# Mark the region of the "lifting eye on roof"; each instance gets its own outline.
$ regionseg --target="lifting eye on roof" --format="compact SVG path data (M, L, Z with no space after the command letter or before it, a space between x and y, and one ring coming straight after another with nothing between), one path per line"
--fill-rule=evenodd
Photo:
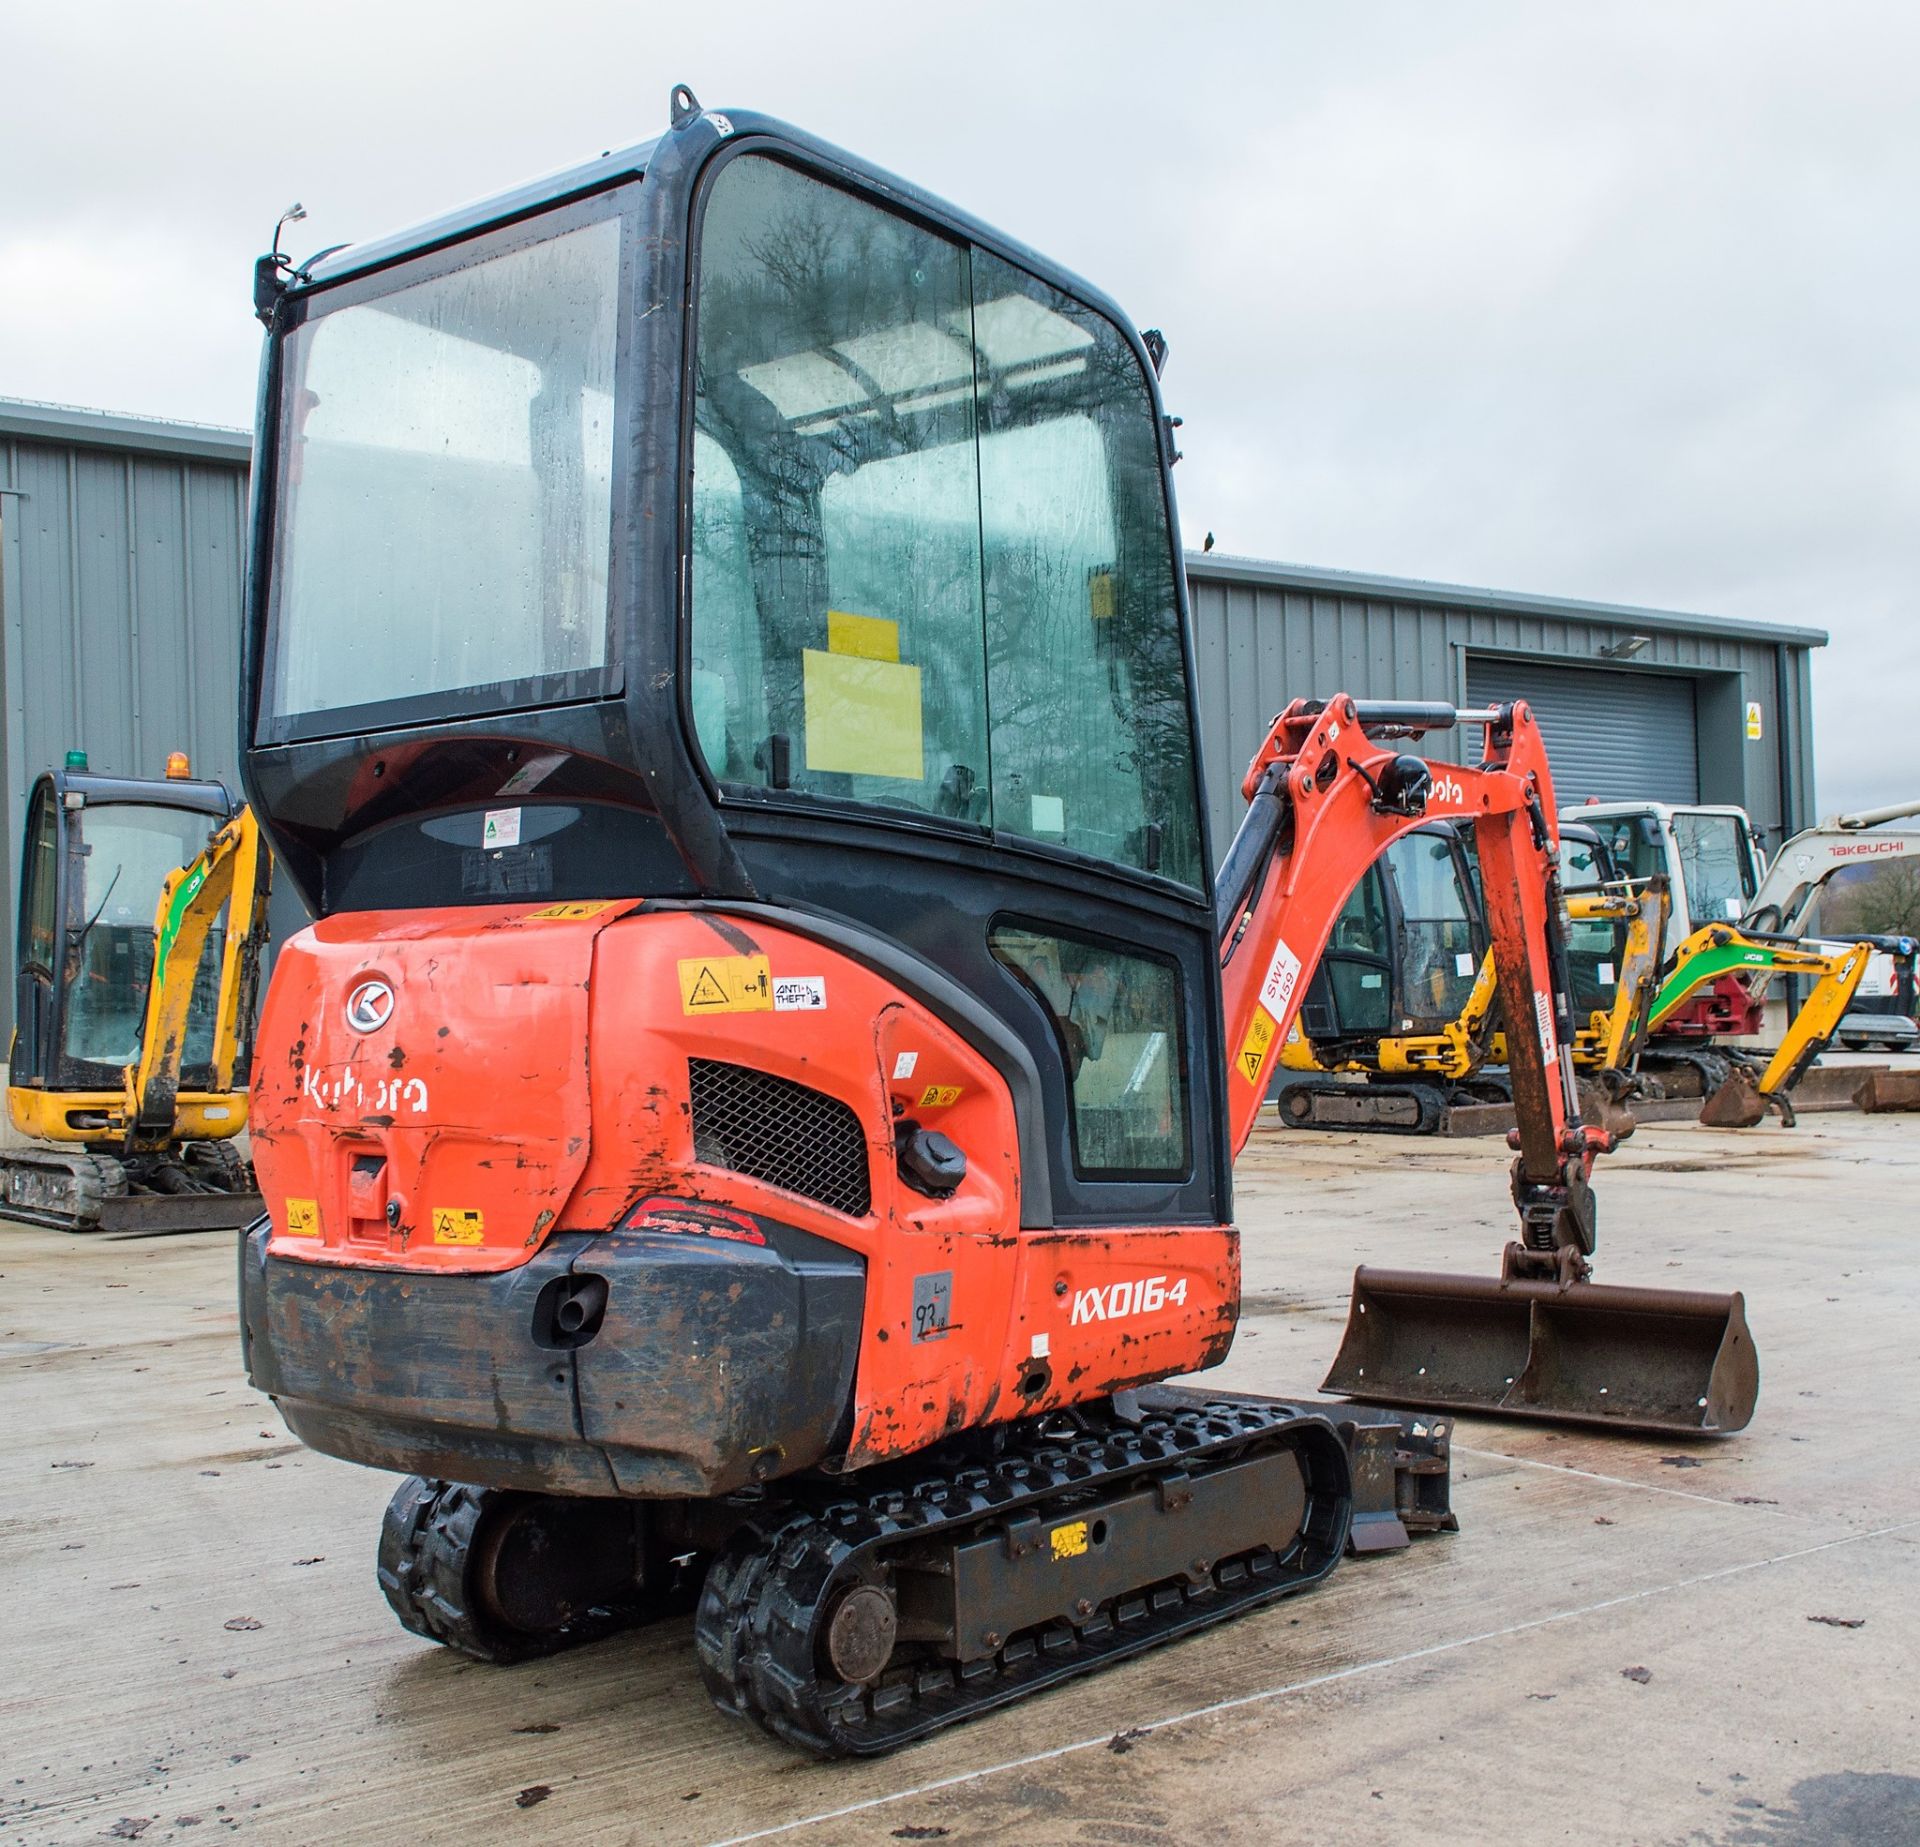
M702 108L690 87L684 84L676 84L670 94L670 125L675 130L682 129L698 119L702 113Z

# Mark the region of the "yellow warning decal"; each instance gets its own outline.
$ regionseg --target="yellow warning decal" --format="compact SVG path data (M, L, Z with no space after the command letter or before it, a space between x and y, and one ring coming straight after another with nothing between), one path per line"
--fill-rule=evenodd
M1251 1083L1258 1083L1270 1049L1277 1033L1277 1023L1263 1008L1256 1006L1247 1033L1237 1056L1236 1063L1242 1075Z
M956 1103L963 1093L963 1086L928 1085L920 1098L920 1108L946 1107Z
M594 917L616 907L622 900L610 901L568 902L551 905L528 913L526 921L573 921Z
M752 956L684 958L677 961L683 1012L689 1015L719 1013L772 1011L774 1003L768 956Z
M320 1237L321 1231L317 1202L313 1199L289 1198L286 1203L286 1235L300 1237Z
M1049 1535L1051 1557L1055 1562L1085 1555L1089 1549L1088 1522L1081 1520L1054 1528Z
M438 1244L476 1245L484 1241L484 1220L482 1212L476 1209L436 1208L432 1210L433 1241Z

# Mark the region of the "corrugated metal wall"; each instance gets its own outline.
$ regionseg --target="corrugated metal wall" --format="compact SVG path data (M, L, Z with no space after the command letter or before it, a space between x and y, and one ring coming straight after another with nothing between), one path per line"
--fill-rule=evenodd
M1243 811L1238 785L1273 716L1292 698L1345 691L1365 697L1466 701L1469 664L1477 683L1498 681L1500 661L1593 667L1611 673L1678 673L1695 682L1701 800L1738 802L1749 810L1770 847L1814 818L1809 651L1827 639L1818 631L1319 571L1218 556L1188 555L1206 782L1216 858L1222 856ZM1428 754L1460 761L1460 737L1429 737ZM1604 659L1599 652L1639 635L1646 640L1628 660ZM1745 738L1747 704L1760 705L1762 738Z
M160 775L169 750L186 749L198 774L219 776L237 789L236 712L243 571L247 440L241 432L194 432L27 406L0 405L0 622L3 626L6 902L1 1007L11 1023L14 909L22 823L32 781L73 747L86 749L92 768L106 774Z

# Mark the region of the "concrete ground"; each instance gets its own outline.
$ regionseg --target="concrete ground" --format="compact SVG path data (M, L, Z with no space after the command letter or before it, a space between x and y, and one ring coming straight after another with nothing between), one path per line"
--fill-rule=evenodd
M558 1659L502 1671L465 1662L399 1631L373 1582L372 1544L391 1480L304 1453L239 1377L229 1237L115 1243L0 1226L0 1841L203 1840L228 1832L267 1842L825 1842L1074 1843L1240 1842L1909 1843L1920 1839L1920 1501L1910 1423L1920 1378L1920 1118L1824 1115L1735 1134L1647 1127L1602 1173L1602 1279L1745 1290L1764 1372L1759 1416L1741 1437L1691 1445L1460 1420L1454 1491L1462 1532L1338 1571L1324 1589L870 1764L814 1764L718 1717L700 1691L687 1621L667 1622ZM1284 1394L1315 1385L1336 1347L1353 1263L1489 1271L1508 1232L1503 1150L1495 1143L1355 1139L1262 1130L1240 1167L1248 1308L1225 1380Z

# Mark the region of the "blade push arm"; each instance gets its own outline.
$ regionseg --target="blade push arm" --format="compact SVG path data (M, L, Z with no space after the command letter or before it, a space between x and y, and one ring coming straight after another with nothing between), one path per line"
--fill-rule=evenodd
M1474 820L1500 1002L1506 1019L1518 1129L1514 1185L1525 1245L1509 1248L1509 1267L1580 1274L1593 1243L1593 1212L1586 1182L1594 1155L1610 1144L1600 1131L1581 1129L1569 1050L1572 1026L1560 908L1553 795L1543 742L1524 703L1467 714L1442 705L1371 705L1343 696L1327 701L1296 701L1276 719L1242 786L1251 805L1221 871L1220 956L1228 1054L1230 1129L1235 1151L1244 1146L1262 1103L1273 1058L1284 1041L1342 905L1371 864L1394 840L1432 818ZM1485 760L1473 767L1430 763L1397 751L1390 741L1466 722L1485 726Z
M230 906L219 975L214 1027L212 1091L232 1090L243 1024L250 1018L260 959L267 935L271 856L250 808L244 808L211 836L205 849L188 865L168 875L162 887L155 915L155 949L138 1058L123 1071L129 1150L165 1146L174 1136L175 1110L194 987L222 906Z

